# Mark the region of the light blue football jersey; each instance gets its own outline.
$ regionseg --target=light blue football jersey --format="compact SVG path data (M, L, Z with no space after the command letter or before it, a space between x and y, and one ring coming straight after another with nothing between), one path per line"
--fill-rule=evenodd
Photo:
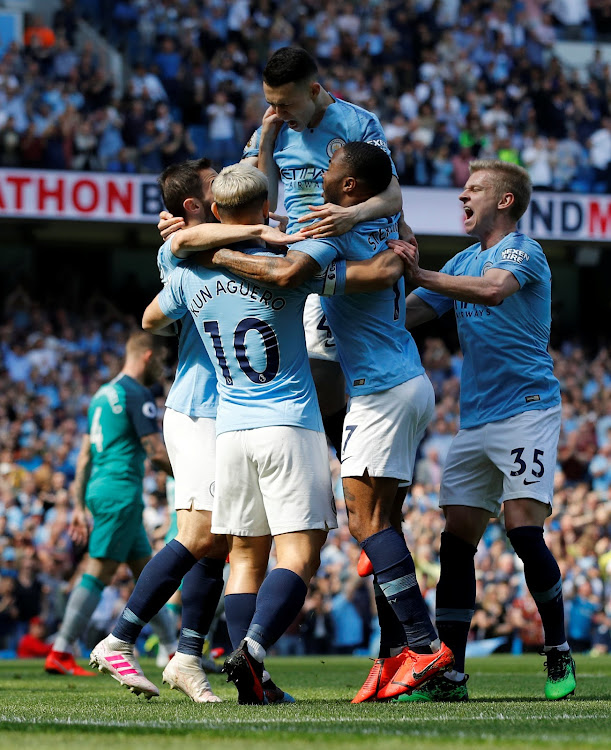
M351 397L384 391L424 373L417 347L412 336L405 328L405 285L402 277L392 288L380 291L321 298L322 306L336 341L339 360L346 379L347 390ZM361 223L343 235L321 240L308 239L294 244L291 249L311 255L323 269L336 258L356 261L368 259L385 248L388 239L398 239L399 214L391 218Z
M186 260L174 271L159 297L160 308L167 317L176 318L189 314L214 366L220 395L216 424L217 433L279 425L295 426L322 432L323 426L316 393L308 362L302 321L304 304L308 293L322 293L325 282L324 273L296 289L282 289L263 286L221 270L211 270ZM247 252L261 252L260 247Z
M274 161L278 167L284 190L284 206L289 219L288 232L292 233L300 228L294 225L300 217L309 212L308 205L322 205L323 176L335 151L351 141L364 141L379 146L390 156L390 151L381 125L376 115L358 106L337 98L334 103L328 106L320 123L315 129L307 128L301 132L296 132L284 124L277 135L274 150ZM261 127L251 137L243 152L243 158L258 156ZM397 174L393 164L393 174Z
M458 253L440 271L455 276L482 276L491 268L500 268L511 272L520 284L520 289L497 306L489 307L483 305L456 301L421 287L413 292L430 305L440 316L454 307L460 343L464 358L461 375L460 420L463 429L501 420L528 410L547 409L560 403L560 385L553 373L553 362L548 350L551 320L551 273L544 253L539 243L519 232L513 232L489 249L482 251L479 242Z
M216 418L218 395L214 368L196 330L190 315L185 315L179 323L180 327L178 351L178 362L174 380L166 399L166 407L192 417ZM172 273L183 261L171 252L171 237L159 248L157 260L161 280L165 287Z

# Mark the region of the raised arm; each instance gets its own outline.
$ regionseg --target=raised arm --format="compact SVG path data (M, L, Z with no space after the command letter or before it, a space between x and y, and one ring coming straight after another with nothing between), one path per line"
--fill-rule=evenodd
M272 107L268 107L263 117L259 147L259 156L257 166L261 171L265 173L268 179L268 198L271 210L275 211L278 199L278 191L279 171L273 157L274 148L277 134L282 126L283 122L275 113Z

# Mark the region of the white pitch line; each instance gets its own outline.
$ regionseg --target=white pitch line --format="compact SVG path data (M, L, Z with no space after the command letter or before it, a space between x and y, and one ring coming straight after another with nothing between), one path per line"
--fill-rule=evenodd
M331 719L299 717L283 718L272 718L265 716L260 723L250 719L230 719L218 721L204 719L184 720L164 720L144 722L131 721L75 720L70 718L62 719L57 718L46 720L23 717L0 715L0 722L15 725L23 724L36 725L63 725L87 727L152 729L169 728L187 728L194 725L213 729L226 729L232 726L249 726L255 730L267 729L271 725L280 726L294 724L320 724L357 723L356 730L363 731L358 726L359 722L366 723L383 724L390 728L388 724L415 724L429 721L458 723L465 722L498 720L496 721L535 721L551 719L571 721L582 720L609 720L609 714L565 714L560 715L538 714L512 716L503 714L468 716L461 717L453 716L439 716L430 718L398 716L387 717L380 719L364 717L360 720L353 717L335 717Z

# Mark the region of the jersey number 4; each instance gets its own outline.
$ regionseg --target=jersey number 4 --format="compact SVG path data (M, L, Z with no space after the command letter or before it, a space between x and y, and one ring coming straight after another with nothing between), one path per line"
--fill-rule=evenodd
M96 449L99 454L103 451L103 434L101 422L102 407L98 407L94 410L90 430L90 439L91 443Z
M276 334L269 324L257 318L249 317L240 321L237 325L233 335L233 340L235 355L240 368L252 382L260 384L269 382L277 375L279 368L279 348ZM211 336L216 356L224 378L227 385L233 385L233 379L227 361L224 347L221 339L218 321L205 321L204 330ZM260 372L253 369L246 353L246 336L249 331L256 331L261 335L266 355L266 365L265 370Z

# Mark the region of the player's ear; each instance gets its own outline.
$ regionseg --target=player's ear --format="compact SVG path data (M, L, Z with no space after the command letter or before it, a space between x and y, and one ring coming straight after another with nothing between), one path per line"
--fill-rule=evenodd
M310 96L312 100L315 100L318 96L320 92L321 88L320 84L317 82L312 82L310 85Z
M269 199L266 199L263 203L262 208L262 212L265 219L268 219L269 215L270 207Z
M183 206L187 213L194 213L198 212L200 207L199 203L196 199L189 197L183 202Z
M515 201L515 196L511 193L504 193L501 197L498 203L498 209L508 209Z
M350 193L354 191L357 185L355 177L348 176L344 178L343 185L343 191L346 193Z
M216 201L211 204L211 210L216 219L220 222L221 220Z

